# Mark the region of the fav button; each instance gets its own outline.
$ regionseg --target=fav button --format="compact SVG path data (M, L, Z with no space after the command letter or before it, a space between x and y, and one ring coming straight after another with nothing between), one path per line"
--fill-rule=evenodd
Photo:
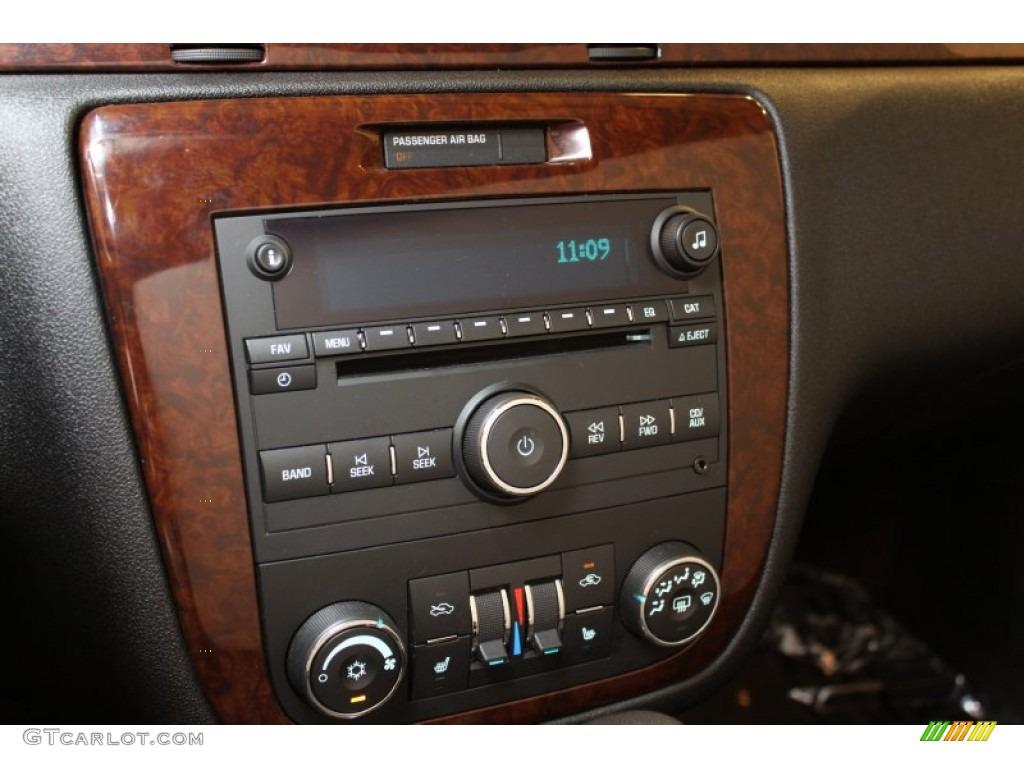
M249 362L253 364L268 363L306 358L308 354L305 335L284 336L246 339L245 343Z

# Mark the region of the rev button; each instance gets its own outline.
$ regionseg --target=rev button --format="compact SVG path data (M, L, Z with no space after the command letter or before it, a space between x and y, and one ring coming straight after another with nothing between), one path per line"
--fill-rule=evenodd
M332 443L328 444L328 450L331 455L333 471L332 492L353 491L392 485L393 480L390 463L390 448L388 439L382 437L367 439Z
M616 406L565 414L571 437L571 453L573 457L591 456L619 451L621 446L619 420L619 412Z

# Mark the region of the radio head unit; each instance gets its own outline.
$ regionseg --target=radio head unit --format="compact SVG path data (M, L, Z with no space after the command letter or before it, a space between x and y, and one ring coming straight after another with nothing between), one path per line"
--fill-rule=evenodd
M296 721L415 721L540 693L637 669L695 641L716 615L724 533L727 423L719 238L710 190L414 204L223 216L215 226L270 674L283 707Z

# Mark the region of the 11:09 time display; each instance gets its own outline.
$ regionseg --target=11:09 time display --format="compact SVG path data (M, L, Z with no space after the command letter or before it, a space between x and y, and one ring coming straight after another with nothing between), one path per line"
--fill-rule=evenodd
M612 245L610 238L591 238L583 240L559 240L555 246L558 253L558 258L556 263L561 264L577 263L587 261L604 261L611 255Z

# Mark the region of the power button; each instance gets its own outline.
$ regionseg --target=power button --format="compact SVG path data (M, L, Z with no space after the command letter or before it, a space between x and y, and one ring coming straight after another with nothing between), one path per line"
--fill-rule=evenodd
M524 392L506 392L486 400L472 415L464 435L463 455L469 475L485 490L505 496L519 497L531 495L544 489L555 480L565 463L568 448L567 431L561 416L551 403L537 395Z

